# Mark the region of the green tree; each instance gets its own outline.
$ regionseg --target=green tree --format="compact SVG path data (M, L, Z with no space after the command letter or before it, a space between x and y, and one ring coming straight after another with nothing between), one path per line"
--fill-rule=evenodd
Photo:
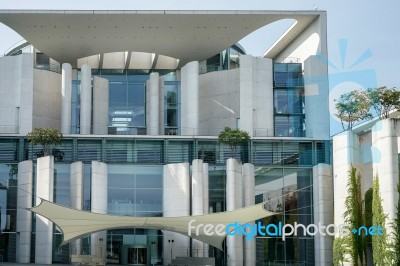
M400 91L398 91L393 88L390 89L386 87L381 87L377 88L369 89L367 91L371 106L375 111L380 118L383 119L388 118L391 111L396 109L399 109L400 105Z
M393 224L394 233L393 252L394 265L400 265L400 181L397 186L397 190L399 197L398 196L397 208L396 217Z
M62 139L63 135L62 134L58 129L52 128L35 128L32 132L28 133L27 138L28 138L28 142L33 145L39 145L43 148L42 149L43 156L46 156L50 154L50 148L57 145L61 144Z
M358 228L364 225L364 221L363 212L364 209L361 191L361 176L357 172L356 167L351 167L349 173L349 177L347 185L348 191L348 195L345 200L345 209L344 216L345 222L348 226L350 231L354 228ZM350 242L350 254L352 258L353 265L357 266L359 265L363 265L365 260L365 240L363 235L353 234L349 234Z
M373 259L374 264L379 266L390 265L389 258L390 257L388 245L386 231L383 236L372 237L372 241ZM386 216L383 211L382 205L382 201L379 190L379 179L377 175L373 181L373 185L372 214L372 224L375 226L379 226L385 229L385 224Z
M333 247L333 255L334 265L337 266L343 265L344 262L349 262L347 258L346 259L346 255L350 253L349 242L349 238L347 237L336 237L334 238Z
M355 123L366 119L371 117L369 112L370 106L370 101L368 95L360 90L354 90L350 92L343 94L337 99L335 101L335 107L337 112L336 116L340 119L342 124L343 130L351 130ZM347 128L344 127L347 122Z
M223 131L221 131L218 137L220 142L220 143L229 145L231 156L233 159L235 155L237 150L237 147L240 146L247 144L250 139L248 132L238 129L232 129L228 127L225 127Z

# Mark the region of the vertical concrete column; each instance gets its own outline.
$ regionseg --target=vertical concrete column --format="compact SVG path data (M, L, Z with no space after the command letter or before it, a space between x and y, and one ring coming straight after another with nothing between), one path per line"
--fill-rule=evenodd
M80 134L88 135L91 131L91 125L92 103L92 93L91 70L91 66L84 64L81 68L81 92L80 99L81 97L80 110Z
M159 133L160 135L164 135L165 133L165 124L164 117L165 119L164 108L165 108L164 103L164 96L165 92L164 81L164 77L160 77L159 80L159 126L158 124L159 129Z
M306 123L306 137L322 140L326 140L330 139L329 109L325 107L329 106L329 101L328 67L326 63L321 60L316 56L310 56L304 63L304 83L305 113L307 118Z
M203 215L204 211L204 190L203 165L203 161L200 159L196 159L192 161L192 216ZM192 256L197 257L203 257L203 249L204 247L203 242L192 238Z
M255 184L254 165L252 164L246 163L242 165L243 187L243 207L251 206L255 204ZM257 239L253 238L250 240L243 239L244 250L243 248L244 256L244 266L255 266L256 262L256 240Z
M53 223L49 220L39 215L36 215L36 227L35 250L35 264L52 264L53 237ZM37 167L36 190L36 196L49 201L53 202L54 178L54 156L45 156L37 159Z
M242 167L240 163L234 158L227 159L226 172L227 177L226 184L226 207L227 211L231 211L242 207L243 198L242 185L243 185L242 178ZM226 238L227 252L227 256L228 266L239 266L243 265L243 236L229 236Z
M352 165L356 166L359 157L358 138L352 131L347 131L339 135L333 136L333 152L334 156L333 165L334 189L335 193L334 210L334 221L336 225L344 224L344 219L343 217L345 200L348 195L347 183L349 172Z
M209 213L209 170L208 163L203 163L203 214L205 214L205 215ZM203 250L204 248L203 256L205 257L209 257L209 245L205 243L203 243Z
M198 135L199 119L199 78L198 74L199 70L199 64L196 60L185 65L181 70L181 135Z
M253 136L253 126L254 122L253 105L253 57L249 55L240 56L240 115L240 129L248 132L250 136Z
M146 84L146 113L147 135L159 135L159 117L160 113L159 96L160 91L159 90L159 73L154 72L150 74L149 79Z
M333 201L332 166L327 164L319 164L313 167L313 201L314 219L315 223L320 223L320 225L325 226L333 223ZM333 236L318 234L314 236L315 256L315 265L333 265L333 260L332 254L333 246Z
M91 212L105 214L107 213L107 195L108 179L107 164L100 162L96 161L92 161L91 191ZM107 240L107 236L106 231L101 231L91 235L91 254L97 257L101 257L105 263L107 250L106 248Z
M32 213L26 209L32 207L33 169L33 165L32 161L23 161L18 164L18 178L17 203L18 201L17 216L18 221L17 224L17 230L18 234L17 241L17 249L18 253L17 260L18 263L30 263L31 240L32 226Z
M398 156L399 152L398 147L398 142L397 129L399 125L396 119L385 119L377 122L372 129L372 144L378 152L372 152L373 162L374 162L373 167L374 177L379 176L379 181L380 193L382 200L382 206L384 214L387 214L386 225L386 232L389 237L393 231L391 224L394 220L396 216L396 207L398 200L397 185L399 181L399 171L398 169L399 165Z
M176 164L168 164L163 166L163 174L164 192L163 197L164 217L171 217L186 216L190 215L190 190L189 163L178 163ZM172 260L177 257L189 257L189 244L190 240L188 237L175 233L167 231L164 231L163 244L163 261L164 265L170 264Z
M109 82L107 79L94 76L93 81L93 134L104 135L108 134L109 104Z
M84 171L84 167L83 162L79 161L71 164L70 167L70 196L71 208L79 210L83 210L83 185ZM80 255L82 250L82 239L77 239L70 244L71 254L76 255Z
M72 84L72 67L69 63L66 63L62 64L62 89L61 93L62 99L61 106L62 104L61 115L61 132L64 134L70 134L71 132L71 106Z

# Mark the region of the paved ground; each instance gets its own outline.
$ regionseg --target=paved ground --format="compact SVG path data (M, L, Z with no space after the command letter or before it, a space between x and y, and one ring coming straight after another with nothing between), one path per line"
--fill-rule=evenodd
M14 263L4 262L0 262L0 266L13 266L22 265L29 266L27 265L38 266L47 266L49 265L34 264L30 264ZM71 266L71 264L54 264L52 265L63 266Z

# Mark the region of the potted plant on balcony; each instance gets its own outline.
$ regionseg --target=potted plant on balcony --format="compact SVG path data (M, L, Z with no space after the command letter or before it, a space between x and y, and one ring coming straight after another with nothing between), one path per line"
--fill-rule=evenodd
M29 143L33 145L39 145L43 148L42 149L37 155L36 153L37 158L47 156L51 154L50 151L51 147L61 144L63 135L62 134L58 129L52 128L35 128L32 132L28 133L27 138Z
M218 137L220 142L220 143L228 145L230 150L230 157L234 159L236 154L238 146L242 146L246 144L250 139L248 132L238 129L232 129L228 127L225 127L223 131L221 131Z

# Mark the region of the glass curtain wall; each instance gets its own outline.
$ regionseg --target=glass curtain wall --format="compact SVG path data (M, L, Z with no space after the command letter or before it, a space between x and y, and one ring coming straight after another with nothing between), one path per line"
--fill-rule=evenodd
M302 65L298 63L274 63L274 114L275 136L284 137L305 137L305 121L304 98L304 84L302 70Z

